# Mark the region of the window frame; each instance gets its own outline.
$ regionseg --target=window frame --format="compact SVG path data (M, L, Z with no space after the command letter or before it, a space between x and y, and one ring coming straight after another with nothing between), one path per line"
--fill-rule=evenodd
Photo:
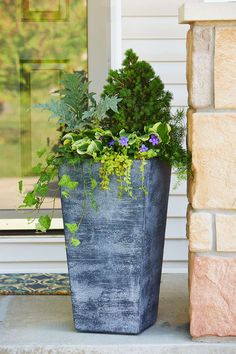
M89 81L91 81L90 90L98 94L101 92L110 68L117 69L121 64L122 52L121 17L121 0L87 0L87 17L88 49L88 71ZM0 230L1 234L0 238L4 236L4 231L8 236L12 231L22 233L35 229L36 218L34 223L29 224L27 220L27 214L22 215L18 212L14 210L10 211L4 209L0 211ZM57 209L51 225L51 230L63 230L63 223L61 214L61 210ZM44 208L43 213L48 212Z

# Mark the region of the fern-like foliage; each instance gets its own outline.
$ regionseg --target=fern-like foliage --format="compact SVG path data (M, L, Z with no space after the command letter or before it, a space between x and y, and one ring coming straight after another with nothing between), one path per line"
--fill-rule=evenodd
M107 118L107 112L110 110L117 113L117 106L120 101L120 99L115 96L103 98L97 103L94 97L95 93L89 93L89 83L83 74L77 72L75 73L64 73L61 81L62 87L58 92L60 98L56 99L52 99L47 103L34 105L34 107L39 108L43 110L47 110L51 112L49 119L57 118L60 125L64 125L67 131L75 131L87 128L98 126L101 121L105 118Z
M88 88L89 84L83 74L77 72L72 74L70 73L64 73L61 80L62 88L58 91L59 97L58 99L51 99L48 103L42 104L37 104L33 107L39 108L43 110L47 110L51 112L49 119L57 118L59 124L63 124L69 130L77 130L82 119L83 112L87 110L89 102L95 102L94 97L94 93L89 93Z
M110 97L106 96L104 98L100 99L100 100L97 105L96 103L90 106L88 110L83 113L82 118L81 126L84 127L91 127L95 125L95 126L99 127L101 122L106 118L109 119L108 116L107 112L110 110L114 112L118 112L118 103L122 100L115 96Z

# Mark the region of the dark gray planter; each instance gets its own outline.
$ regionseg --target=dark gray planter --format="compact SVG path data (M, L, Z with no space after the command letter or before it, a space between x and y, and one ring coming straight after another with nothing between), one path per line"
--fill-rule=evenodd
M67 256L72 296L73 312L75 327L78 331L91 332L137 334L155 323L157 316L165 231L171 169L167 164L157 159L152 159L147 162L145 169L145 184L148 191L147 196L139 189L141 184L140 161L135 161L132 170L132 180L136 198L131 198L125 194L121 200L117 196L117 185L115 179L111 181L111 189L107 191L95 190L95 198L99 206L98 212L94 211L89 204L77 236L81 241L81 245L75 249L69 242L69 232L65 227L65 234L67 246ZM69 199L62 198L62 206L64 223L73 223L80 219L84 197L83 190L82 170L81 166L74 168L63 165L60 171L60 175L67 174L74 180L79 182L78 188ZM85 162L84 167L85 180L90 181L89 164ZM93 164L92 169L93 177L98 180L99 164Z

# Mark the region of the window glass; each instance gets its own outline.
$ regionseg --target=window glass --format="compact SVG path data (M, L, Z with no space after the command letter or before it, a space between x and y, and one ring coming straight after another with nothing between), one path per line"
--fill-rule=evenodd
M36 153L37 149L52 145L57 139L57 133L54 120L48 121L49 113L40 111L32 108L33 104L46 102L52 93L58 89L61 74L63 70L70 71L75 71L87 70L87 17L86 0L23 0L19 1L1 0L0 5L0 49L0 133L0 210L15 210L21 200L17 188L18 180L24 177L26 191L30 189L36 177L32 175L32 167L39 162ZM43 207L50 208L51 195ZM59 197L55 206L60 207Z

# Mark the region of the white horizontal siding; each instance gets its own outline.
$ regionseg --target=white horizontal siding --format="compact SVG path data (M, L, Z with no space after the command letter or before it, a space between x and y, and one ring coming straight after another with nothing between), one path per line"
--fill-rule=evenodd
M0 260L0 274L19 273L44 273L48 274L53 273L67 273L68 271L67 264L65 261L59 262L52 262L48 261L40 262L36 261L28 262L10 262L12 261L5 262L1 262Z
M186 107L188 102L187 91L187 85L185 84L166 84L165 87L165 89L170 91L173 95L173 99L172 104L174 106L182 107Z
M166 239L182 239L186 240L186 219L185 217L181 217L177 216L179 217L171 217L167 218L166 233Z
M123 39L138 39L136 40L145 39L184 39L185 41L186 32L189 26L187 25L179 25L177 17L168 17L158 18L158 22L156 17L147 18L143 17L125 17L122 19Z
M140 16L144 17L148 16L152 17L167 16L172 16L176 17L178 12L178 8L184 3L189 2L202 2L202 0L184 0L186 1L180 0L122 0L123 17L135 17Z
M140 58L149 62L165 84L165 88L173 94L172 109L174 113L177 108L187 108L186 61L186 32L190 26L178 24L178 8L182 5L183 1L179 0L122 0L122 40L123 54L128 48L133 48ZM170 192L166 233L166 240L164 258L163 271L171 271L176 272L183 271L187 271L187 267L188 247L186 237L186 212L187 206L186 187L186 183L182 183L176 190L172 189L175 182L175 176L172 176L172 186ZM199 2L202 0L187 0L187 2Z
M163 263L162 272L163 273L187 273L188 271L188 262L186 261L166 261Z
M168 217L180 217L182 218L186 216L187 202L187 197L185 196L171 195L170 193L169 200L168 213Z
M64 240L64 236L48 236L40 237L31 235L33 236L26 236L22 237L18 236L13 237L13 236L4 237L0 239L0 273L17 273L21 272L25 273L36 272L56 273L67 272L66 255ZM176 239L166 239L164 251L164 259L168 264L169 268L172 262L181 262L182 266L187 259L187 241L184 239L180 240ZM162 268L166 270L167 272L167 268Z
M175 207L171 207L169 210L169 215L167 221L166 238L185 238L186 220L185 216L177 216L172 214L179 214L172 210ZM10 230L10 231L14 230L23 231L27 230L29 231L35 229L35 224L27 224L24 219L18 220L20 219L11 219L11 222L7 221L4 222L3 225L6 232ZM62 224L62 220L60 219L55 229L61 232L63 227ZM24 243L24 237L17 236L17 243ZM174 203L172 203L173 200L170 199L170 205L173 204L175 203L175 198L178 202L178 198L172 196L170 197L174 199ZM37 242L41 242L40 236L36 235L34 237ZM0 240L1 240L5 237L1 235ZM13 241L15 239L12 237ZM184 214L184 209L183 212Z
M182 84L186 85L186 63L184 62L151 62L151 64L157 75L159 75L162 80L166 84L178 84L178 85Z
M180 184L178 181L175 174L173 173L171 177L170 192L171 195L186 195L187 183L186 181L182 181Z
M187 252L187 240L166 240L165 244L164 253L164 260L167 261L187 261L188 257Z
M143 39L139 40L125 39L123 41L123 52L132 47L136 53L137 52L140 58L140 59L152 62L185 62L186 58L186 41L182 39L169 39L171 40L166 39L160 40L162 39Z

